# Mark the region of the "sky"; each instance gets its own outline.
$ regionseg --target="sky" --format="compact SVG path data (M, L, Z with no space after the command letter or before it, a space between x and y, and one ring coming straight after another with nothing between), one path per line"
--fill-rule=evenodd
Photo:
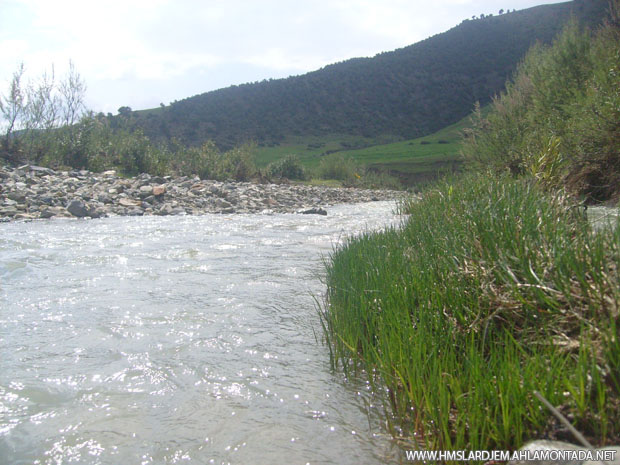
M71 61L87 86L86 101L90 110L116 114L119 107L128 106L135 110L150 108L212 90L239 84L302 74L354 57L369 57L409 45L451 28L474 15L498 14L499 10L518 10L546 3L558 3L562 0L136 0L0 0L0 94L5 94L12 75L22 62L25 66L27 78L35 80L53 68L57 78L62 78Z

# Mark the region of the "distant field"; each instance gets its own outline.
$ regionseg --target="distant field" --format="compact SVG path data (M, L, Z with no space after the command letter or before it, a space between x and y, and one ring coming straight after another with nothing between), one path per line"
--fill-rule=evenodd
M462 131L469 125L469 116L458 122L430 135L416 139L369 147L363 149L347 151L343 153L371 168L375 168L381 171L386 171L397 176L407 183L425 180L436 177L438 174L459 169L462 163L459 154Z
M373 146L394 142L396 137L371 138L342 134L334 134L327 136L288 136L281 144L274 146L258 146L256 150L256 162L259 167L267 166L270 163L291 154L297 155L305 166L309 168L317 166L321 158L332 153L339 153L353 149L364 147Z
M281 145L270 147L258 147L256 151L256 162L259 167L263 167L278 159L291 154L297 155L304 166L311 169L317 166L323 157L338 155L349 157L370 168L389 172L407 183L425 180L435 177L440 173L459 169L462 163L459 156L459 149L463 129L469 125L469 116L431 135L411 140L399 141L389 140L389 136L382 140L344 135L333 135L326 137L289 137Z

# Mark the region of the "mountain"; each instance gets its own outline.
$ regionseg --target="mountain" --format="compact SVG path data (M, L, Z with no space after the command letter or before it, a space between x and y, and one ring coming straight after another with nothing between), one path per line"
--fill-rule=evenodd
M575 0L570 2L535 7L524 10L464 20L460 25L415 44L370 58L358 58L327 66L319 70L298 76L230 87L190 97L164 107L131 113L131 118L154 140L175 138L185 144L196 145L210 139L224 149L252 140L262 145L276 145L287 136L319 136L331 134L348 134L372 137L384 135L399 139L423 136L457 121L470 113L476 101L485 104L502 89L525 53L535 41L549 43L572 14L585 25L594 26L606 15L607 0Z

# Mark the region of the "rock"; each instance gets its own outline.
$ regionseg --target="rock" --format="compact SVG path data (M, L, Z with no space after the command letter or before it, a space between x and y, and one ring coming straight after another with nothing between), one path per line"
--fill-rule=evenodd
M47 175L52 176L56 173L54 171L48 168L32 165L30 165L30 171L34 172L36 176L45 176Z
M141 198L145 198L152 195L153 191L153 187L150 185L144 185L139 188L139 195Z
M78 199L74 199L67 205L66 210L74 216L79 218L88 216L88 210L84 202Z
M273 213L292 212L326 215L326 209L312 206L394 199L402 197L403 193L391 191L373 191L357 189L328 188L287 184L258 184L202 180L196 176L183 177L139 175L133 178L119 178L114 170L96 174L85 170L57 171L28 164L16 169L0 167L0 218L12 219L17 215L25 219L31 215L37 218L70 217L100 217L112 215L164 215L218 213Z
M0 216L11 217L12 217L19 213L16 207L12 206L6 206L4 207L0 207Z
M164 195L166 193L166 189L165 185L157 185L152 187L152 195L156 196L156 197Z
M119 200L119 204L122 206L129 207L139 206L141 202L127 198L122 198Z
M305 214L316 214L325 216L327 215L327 211L322 208L310 208L312 209L303 210L298 212L298 213Z
M73 199L67 206L67 211L74 216L79 218L83 218L88 215L88 209L86 208L86 204L82 201L78 199Z
M13 218L13 219L18 220L31 220L36 218L38 217L33 214L27 213L17 213Z

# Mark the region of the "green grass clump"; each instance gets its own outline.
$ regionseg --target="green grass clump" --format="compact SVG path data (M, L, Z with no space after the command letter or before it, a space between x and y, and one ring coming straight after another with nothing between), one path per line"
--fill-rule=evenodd
M618 334L620 293L620 227L595 233L578 209L563 193L546 193L533 180L494 179L477 176L440 184L426 192L423 200L404 205L409 220L401 227L353 238L332 254L326 276L328 291L322 319L334 366L349 370L364 370L376 385L386 385L386 401L405 433L430 449L513 449L534 436L553 436L556 426L550 414L532 394L536 389L573 420L576 427L597 444L620 440L620 339Z

